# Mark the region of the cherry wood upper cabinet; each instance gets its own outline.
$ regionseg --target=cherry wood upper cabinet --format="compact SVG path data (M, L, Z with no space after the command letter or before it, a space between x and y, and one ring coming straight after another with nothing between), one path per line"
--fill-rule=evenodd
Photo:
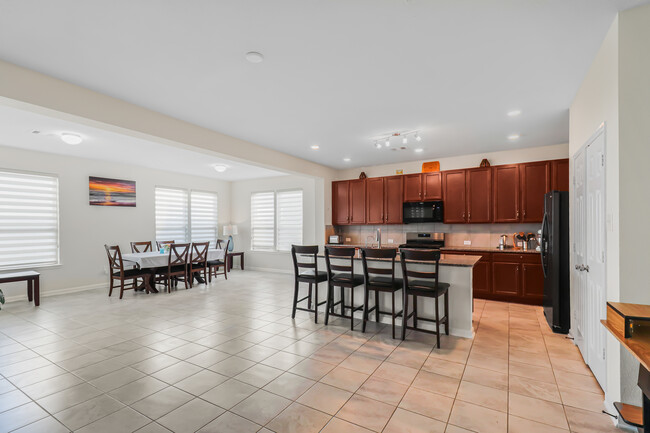
M334 181L332 184L332 202L333 204L332 209L333 213L332 218L334 225L342 225L349 224L349 187L350 181Z
M559 160L555 160L551 161L551 190L569 191L570 180L569 177L569 159L563 159Z
M442 200L442 172L431 172L429 173L423 173L422 175L423 199L428 201L433 200Z
M550 190L551 184L550 179L551 169L550 164L546 161L527 163L520 165L521 185L521 222L542 222L544 211L544 195Z
M404 176L399 175L395 176L384 177L384 222L387 224L401 224L403 219L403 180Z
M349 218L350 224L366 224L366 179L358 179L356 180L351 180L349 185L350 205L349 204L350 213Z
M404 180L404 202L417 201L423 201L422 186L422 175L418 173L419 174L411 174L403 176Z
M467 217L466 219L468 223L487 223L491 222L492 194L492 171L490 167L466 170L467 194Z
M453 171L447 171L443 172L443 197L444 203L443 214L445 223L466 223L466 170L455 170Z
M501 166L496 166L492 168L493 184L493 222L502 223L519 222L520 218L519 205L520 190L519 169L519 165L505 165Z
M384 178L370 178L366 179L366 222L369 224L384 224Z

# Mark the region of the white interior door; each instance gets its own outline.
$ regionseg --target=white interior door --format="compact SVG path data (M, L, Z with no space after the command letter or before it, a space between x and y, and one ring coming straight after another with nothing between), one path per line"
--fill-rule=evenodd
M585 360L604 390L606 381L606 353L605 348L606 332L599 320L606 318L606 286L605 263L606 234L605 217L605 139L604 128L601 128L574 157L574 192L573 201L574 223L574 239L572 281L575 305L574 314L575 325L573 329L575 340Z

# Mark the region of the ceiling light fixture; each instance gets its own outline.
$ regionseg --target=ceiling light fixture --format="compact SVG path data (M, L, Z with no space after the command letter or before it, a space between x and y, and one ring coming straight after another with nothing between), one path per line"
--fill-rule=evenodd
M399 149L405 149L404 145L408 144L408 136L412 135L415 140L419 142L422 139L417 130L409 130L411 131L395 132L390 134L386 134L378 137L373 137L373 143L376 148L380 149L383 147L391 147L391 137L402 137L402 145Z
M84 139L80 136L76 134L70 133L62 133L60 137L62 141L70 145L76 145L80 144L83 140Z
M520 135L515 133L516 134L512 134L507 137L508 139L509 140L514 141L519 139L520 137Z
M417 148L413 150L415 151L413 152L419 153L423 152L424 149L422 148Z
M344 160L342 161L346 162L350 162L351 160L351 159L347 157L342 159Z
M317 150L321 147L318 145L312 145L310 146L312 150Z
M251 63L260 63L264 60L264 56L261 53L252 51L247 53L246 54L246 60L250 62Z
M215 164L213 167L216 172L222 173L226 171L229 167L225 165L221 164Z
M520 115L521 115L522 111L518 109L516 109L508 112L507 115L510 117L516 117Z

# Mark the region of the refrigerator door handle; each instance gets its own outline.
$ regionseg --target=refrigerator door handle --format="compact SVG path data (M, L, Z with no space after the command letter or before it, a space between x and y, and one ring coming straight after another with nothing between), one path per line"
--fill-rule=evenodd
M547 278L546 253L545 249L547 242L548 227L547 214L548 213L544 212L543 220L542 223L540 253L544 278Z

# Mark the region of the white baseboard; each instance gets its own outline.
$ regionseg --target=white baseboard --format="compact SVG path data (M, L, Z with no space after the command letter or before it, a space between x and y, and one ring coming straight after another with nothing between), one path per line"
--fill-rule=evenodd
M274 273L289 274L293 274L293 270L289 269L289 270L285 269L269 268L257 267L253 267L247 266L246 269L249 269L254 271L267 272Z
M46 292L41 291L40 297L46 297L65 294L78 292L97 289L100 288L108 288L108 285L105 283L98 283L94 284L70 288L66 288L54 290L49 290ZM6 303L21 301L25 301L29 299L28 298L25 289L25 294L21 295L6 296Z

